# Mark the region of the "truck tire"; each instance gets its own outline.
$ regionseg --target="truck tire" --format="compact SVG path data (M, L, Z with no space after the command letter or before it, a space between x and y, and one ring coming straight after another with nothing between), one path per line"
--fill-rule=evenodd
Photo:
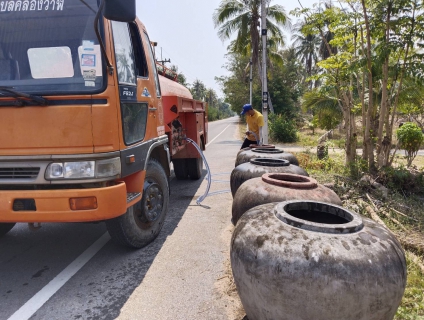
M175 175L178 180L184 180L188 178L188 169L186 161L185 160L187 159L173 159L172 162L173 162L174 170Z
M15 223L0 223L0 238L2 237L10 231L15 225Z
M144 247L153 241L158 235L163 225L167 213L169 200L169 186L166 174L162 166L156 160L152 159L148 162L146 175L143 190L143 195L141 201L130 207L124 215L106 221L107 229L113 241L119 244L133 248L140 248Z
M188 171L188 176L189 174L191 180L198 180L202 177L203 162L202 158L188 158L190 159L186 159L187 163Z

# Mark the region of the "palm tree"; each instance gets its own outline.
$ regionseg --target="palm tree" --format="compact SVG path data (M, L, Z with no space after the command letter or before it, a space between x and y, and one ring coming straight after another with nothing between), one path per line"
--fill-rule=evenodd
M203 82L197 79L193 82L191 89L190 90L195 100L202 100L205 98L206 88Z
M181 72L178 71L178 67L175 65L171 65L170 69L177 74L177 82L186 87L188 87L187 79L185 75Z
M319 50L320 55L323 60L327 59L333 55L337 54L337 47L333 46L330 42L334 39L334 33L330 30L329 26L331 22L327 20L324 20L325 30L322 36L320 45ZM329 1L325 1L324 4L324 10L331 10L335 7L334 6L331 0ZM321 8L318 9L321 10Z
M233 33L237 33L236 39L229 46L230 51L247 56L252 55L252 62L255 67L258 63L259 55L260 33L259 33L261 13L261 0L223 0L215 11L213 18L215 27L219 27L218 35L222 41L230 39ZM279 27L289 27L289 19L281 5L268 6L267 21L268 36L276 41L281 45L284 43L284 37Z
M217 103L217 100L218 98L216 93L215 90L211 89L206 89L205 94L205 100L208 104L210 107L214 107Z
M318 54L320 46L321 41L320 37L316 34L303 34L302 30L304 23L302 23L295 26L296 32L292 36L292 40L294 40L295 55L300 61L304 63L306 72L308 76L311 76L314 65L318 62Z
M342 121L343 117L343 112L340 106L338 99L334 90L330 91L325 94L316 90L312 90L304 94L303 99L302 107L305 111L308 110L312 110L313 114L318 118L320 123L320 127L329 130L334 128L338 124Z

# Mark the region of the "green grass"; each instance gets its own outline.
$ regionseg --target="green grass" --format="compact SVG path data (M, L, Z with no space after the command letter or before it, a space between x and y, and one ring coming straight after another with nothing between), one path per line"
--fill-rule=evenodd
M396 320L413 320L424 319L424 274L417 264L414 263L411 253L406 252L407 264L407 285L402 302L399 308L395 317Z

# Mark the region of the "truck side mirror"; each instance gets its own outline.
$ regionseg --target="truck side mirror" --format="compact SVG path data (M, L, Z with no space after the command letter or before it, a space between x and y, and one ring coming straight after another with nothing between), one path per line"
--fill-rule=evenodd
M133 22L136 18L136 0L104 0L104 8L103 12L105 18L110 20L124 22Z

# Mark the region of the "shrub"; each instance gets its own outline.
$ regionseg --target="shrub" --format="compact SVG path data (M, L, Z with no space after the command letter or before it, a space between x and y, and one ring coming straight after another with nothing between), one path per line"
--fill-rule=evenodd
M298 139L297 131L297 127L295 121L287 119L282 115L270 114L269 119L269 123L270 135L272 139L276 141L289 143L292 142L296 142Z
M341 123L342 119L342 114L339 112L331 112L326 110L322 110L318 115L314 116L314 119L316 119L317 125L322 129L324 129L328 131L334 129Z
M392 189L403 192L407 194L414 194L412 193L422 194L424 190L424 173L415 170L411 170L403 166L400 166L396 168L390 167L386 167L381 170L379 174L379 179L383 184Z
M316 172L323 172L328 173L330 172L335 173L339 173L343 172L344 168L344 164L340 157L336 156L331 157L327 157L323 159L318 159L317 155L312 153L308 150L309 151L298 153L294 153L299 162L299 166L307 171Z
M214 121L219 119L220 118L219 116L219 112L216 108L212 107L208 107L208 121Z
M405 150L407 162L407 167L410 167L417 154L420 147L424 140L424 136L420 128L414 123L409 122L403 124L396 132L398 141L401 148Z

